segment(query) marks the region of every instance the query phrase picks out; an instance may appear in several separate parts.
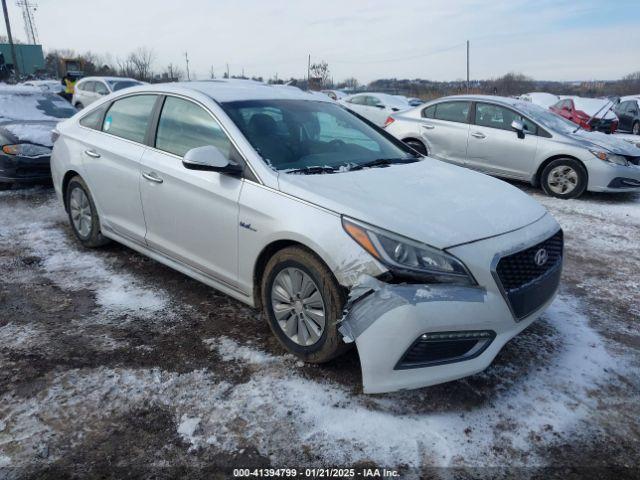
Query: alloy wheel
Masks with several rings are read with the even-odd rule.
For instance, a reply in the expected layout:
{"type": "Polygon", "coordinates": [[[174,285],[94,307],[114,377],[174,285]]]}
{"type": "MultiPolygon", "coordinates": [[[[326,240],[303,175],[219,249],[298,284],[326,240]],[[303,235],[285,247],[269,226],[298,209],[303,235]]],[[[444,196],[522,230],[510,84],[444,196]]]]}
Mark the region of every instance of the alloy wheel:
{"type": "Polygon", "coordinates": [[[76,188],[71,192],[69,206],[74,227],[81,237],[85,238],[89,236],[92,226],[92,212],[90,203],[88,198],[84,191],[80,188],[76,188]]]}
{"type": "Polygon", "coordinates": [[[575,190],[578,184],[579,179],[578,174],[572,167],[565,165],[561,165],[552,169],[549,173],[547,182],[550,190],[559,195],[565,195],[569,194],[575,190]]]}
{"type": "Polygon", "coordinates": [[[298,345],[311,346],[320,340],[325,328],[326,321],[324,300],[318,286],[310,276],[301,269],[290,267],[279,272],[274,279],[271,289],[271,302],[274,315],[280,327],[286,336],[298,345]]]}

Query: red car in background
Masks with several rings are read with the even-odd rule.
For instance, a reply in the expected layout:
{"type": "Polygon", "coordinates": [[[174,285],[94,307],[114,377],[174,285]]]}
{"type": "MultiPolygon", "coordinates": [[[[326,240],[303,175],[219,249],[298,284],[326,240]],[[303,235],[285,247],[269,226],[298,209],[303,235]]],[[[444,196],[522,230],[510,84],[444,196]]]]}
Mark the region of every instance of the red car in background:
{"type": "Polygon", "coordinates": [[[590,131],[598,131],[606,133],[614,133],[618,126],[618,118],[610,109],[611,105],[609,99],[603,99],[576,97],[568,97],[562,99],[555,104],[549,107],[551,111],[575,123],[584,129],[590,131]]]}

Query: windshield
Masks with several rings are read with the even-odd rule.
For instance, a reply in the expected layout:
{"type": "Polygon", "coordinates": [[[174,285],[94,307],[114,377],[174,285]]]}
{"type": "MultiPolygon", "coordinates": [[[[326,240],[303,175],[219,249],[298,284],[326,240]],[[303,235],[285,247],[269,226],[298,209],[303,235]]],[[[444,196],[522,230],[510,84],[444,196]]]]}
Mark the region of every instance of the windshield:
{"type": "Polygon", "coordinates": [[[562,133],[572,133],[579,127],[574,123],[544,108],[534,104],[524,103],[519,103],[517,106],[519,110],[536,122],[551,130],[562,133]]]}
{"type": "Polygon", "coordinates": [[[114,92],[125,88],[141,85],[141,83],[137,81],[129,80],[116,80],[114,81],[108,81],[109,84],[114,92]]]}
{"type": "Polygon", "coordinates": [[[341,169],[346,169],[382,160],[405,162],[417,160],[415,155],[398,141],[392,140],[338,105],[328,102],[321,102],[298,100],[255,100],[222,103],[222,107],[243,133],[255,149],[272,168],[281,171],[288,171],[321,167],[309,173],[324,173],[341,169]]]}

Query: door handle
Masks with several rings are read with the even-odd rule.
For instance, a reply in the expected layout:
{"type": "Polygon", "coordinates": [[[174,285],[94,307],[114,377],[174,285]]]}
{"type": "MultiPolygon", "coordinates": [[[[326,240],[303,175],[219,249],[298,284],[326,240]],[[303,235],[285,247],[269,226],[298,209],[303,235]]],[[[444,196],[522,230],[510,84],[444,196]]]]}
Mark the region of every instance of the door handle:
{"type": "Polygon", "coordinates": [[[142,176],[146,179],[152,182],[157,183],[163,183],[163,179],[158,176],[155,172],[151,172],[147,173],[142,173],[142,176]]]}
{"type": "Polygon", "coordinates": [[[88,156],[94,158],[100,158],[101,156],[101,155],[93,150],[88,149],[83,152],[88,156]]]}
{"type": "Polygon", "coordinates": [[[431,130],[435,128],[436,127],[432,125],[428,125],[424,124],[421,126],[426,129],[431,130]]]}
{"type": "Polygon", "coordinates": [[[480,132],[474,132],[470,134],[472,135],[472,136],[479,139],[483,139],[487,136],[480,132]]]}

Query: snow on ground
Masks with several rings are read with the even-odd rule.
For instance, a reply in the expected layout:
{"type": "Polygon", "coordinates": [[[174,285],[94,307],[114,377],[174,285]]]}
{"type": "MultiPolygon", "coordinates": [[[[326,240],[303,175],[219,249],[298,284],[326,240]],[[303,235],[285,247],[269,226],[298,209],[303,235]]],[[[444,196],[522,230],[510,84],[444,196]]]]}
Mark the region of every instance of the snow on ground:
{"type": "MultiPolygon", "coordinates": [[[[629,349],[612,349],[584,314],[585,302],[566,290],[537,323],[508,344],[508,360],[499,360],[486,371],[469,379],[439,387],[367,397],[349,385],[308,374],[319,368],[302,364],[291,355],[267,353],[264,341],[220,335],[202,337],[208,367],[176,371],[151,365],[110,364],[81,368],[57,368],[43,374],[33,395],[19,395],[13,390],[0,394],[0,465],[26,466],[42,457],[42,445],[50,445],[47,463],[65,457],[63,445],[83,447],[85,439],[108,428],[112,421],[146,406],[171,412],[174,432],[193,454],[205,450],[236,453],[252,447],[275,465],[300,465],[305,452],[313,452],[316,464],[351,465],[359,460],[387,466],[538,466],[558,462],[547,454],[558,445],[590,443],[610,427],[619,433],[636,428],[635,407],[624,407],[630,387],[625,379],[632,366],[629,349]],[[462,406],[448,399],[446,392],[462,386],[468,391],[478,390],[478,400],[462,406]],[[240,380],[229,377],[228,371],[245,371],[240,380]]],[[[152,286],[111,258],[116,255],[81,249],[68,233],[65,214],[52,197],[34,205],[19,201],[27,194],[0,193],[0,245],[14,245],[41,259],[39,267],[45,278],[73,296],[88,290],[94,293],[97,309],[77,319],[89,331],[113,320],[121,330],[143,319],[157,323],[159,332],[165,318],[177,319],[177,313],[193,307],[174,298],[164,288],[152,286]]],[[[640,196],[615,197],[589,196],[582,200],[560,201],[530,192],[551,210],[566,230],[570,251],[603,252],[606,261],[624,252],[635,256],[628,263],[631,271],[639,265],[640,196]]],[[[35,318],[22,323],[10,322],[0,327],[0,361],[10,367],[13,354],[36,353],[54,340],[47,332],[48,322],[35,318]]],[[[4,281],[32,287],[34,274],[8,268],[0,261],[4,281]]],[[[632,286],[639,276],[624,272],[611,277],[611,295],[621,285],[632,286]]],[[[618,291],[618,298],[637,306],[637,300],[618,291]]],[[[610,328],[620,328],[620,323],[611,319],[610,328]]],[[[637,286],[628,295],[637,295],[637,286]]],[[[604,286],[593,285],[594,292],[604,286]]]]}
{"type": "MultiPolygon", "coordinates": [[[[139,316],[152,317],[167,308],[168,302],[166,295],[162,292],[152,291],[137,282],[130,274],[114,271],[91,250],[77,250],[77,244],[71,244],[68,235],[58,226],[67,222],[66,214],[57,199],[52,199],[31,212],[25,206],[12,209],[4,209],[0,211],[0,239],[9,236],[24,245],[34,254],[42,258],[44,268],[48,277],[62,288],[73,291],[79,291],[91,286],[95,293],[97,302],[102,308],[101,315],[107,318],[135,312],[139,316]],[[23,215],[27,217],[30,213],[34,213],[39,217],[37,221],[15,225],[12,218],[23,215]]],[[[0,199],[6,194],[12,192],[2,192],[0,199]]]]}

